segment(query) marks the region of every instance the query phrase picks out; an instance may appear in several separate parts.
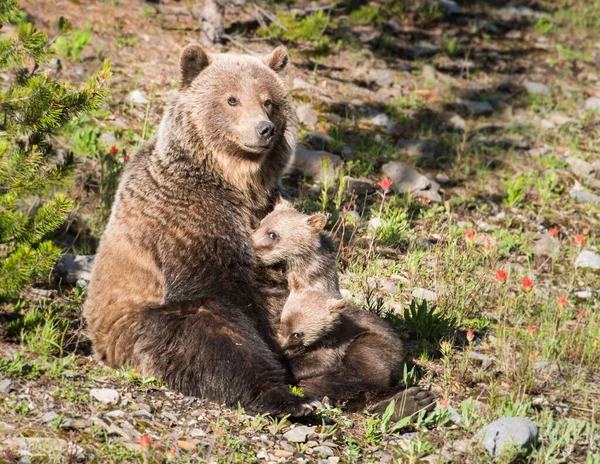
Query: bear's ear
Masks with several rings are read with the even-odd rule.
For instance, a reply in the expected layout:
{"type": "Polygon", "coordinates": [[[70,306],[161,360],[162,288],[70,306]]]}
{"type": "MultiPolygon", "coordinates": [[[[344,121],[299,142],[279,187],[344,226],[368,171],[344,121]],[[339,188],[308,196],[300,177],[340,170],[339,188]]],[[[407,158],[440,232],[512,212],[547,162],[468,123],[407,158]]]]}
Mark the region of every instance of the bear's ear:
{"type": "Polygon", "coordinates": [[[210,62],[207,54],[201,46],[197,44],[191,44],[186,46],[182,53],[180,60],[181,74],[180,89],[184,89],[188,87],[198,74],[209,65],[210,62]]]}
{"type": "Polygon", "coordinates": [[[290,273],[288,276],[288,286],[290,291],[293,291],[298,292],[302,290],[302,285],[301,283],[294,273],[290,273]]]}
{"type": "Polygon", "coordinates": [[[310,226],[316,231],[318,232],[322,231],[325,227],[327,220],[326,216],[322,214],[316,214],[307,218],[306,222],[310,226]]]}
{"type": "Polygon", "coordinates": [[[280,73],[286,69],[289,63],[289,55],[287,50],[285,46],[281,45],[276,48],[268,55],[263,58],[263,62],[276,73],[280,73]]]}
{"type": "Polygon", "coordinates": [[[340,300],[333,299],[331,299],[327,301],[327,305],[326,307],[329,313],[334,314],[339,314],[343,312],[346,306],[346,303],[344,299],[338,299],[340,300]]]}

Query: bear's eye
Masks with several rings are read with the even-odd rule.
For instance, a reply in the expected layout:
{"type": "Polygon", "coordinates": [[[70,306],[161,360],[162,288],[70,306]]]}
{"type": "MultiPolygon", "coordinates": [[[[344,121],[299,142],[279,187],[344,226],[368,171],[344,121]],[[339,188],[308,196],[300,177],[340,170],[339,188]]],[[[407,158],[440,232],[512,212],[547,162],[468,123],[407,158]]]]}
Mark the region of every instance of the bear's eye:
{"type": "Polygon", "coordinates": [[[300,333],[294,333],[292,334],[293,338],[297,339],[301,338],[302,334],[300,333]]]}
{"type": "Polygon", "coordinates": [[[277,234],[274,232],[270,232],[269,231],[268,236],[271,240],[275,240],[277,238],[277,234]]]}
{"type": "Polygon", "coordinates": [[[264,107],[268,109],[268,108],[272,107],[273,103],[270,99],[267,99],[263,104],[264,107]]]}
{"type": "Polygon", "coordinates": [[[239,103],[237,99],[233,97],[229,97],[228,100],[228,104],[231,106],[238,106],[239,103]]]}

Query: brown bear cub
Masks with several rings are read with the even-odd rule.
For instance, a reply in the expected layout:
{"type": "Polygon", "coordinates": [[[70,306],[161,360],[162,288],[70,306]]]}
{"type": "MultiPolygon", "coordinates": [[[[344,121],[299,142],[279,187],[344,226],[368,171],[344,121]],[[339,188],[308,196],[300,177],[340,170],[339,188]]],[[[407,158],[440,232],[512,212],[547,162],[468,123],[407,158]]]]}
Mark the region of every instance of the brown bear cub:
{"type": "Polygon", "coordinates": [[[288,202],[280,201],[271,214],[266,216],[252,236],[257,256],[268,266],[284,264],[288,278],[290,293],[275,327],[280,348],[289,362],[297,384],[302,387],[306,395],[317,398],[327,397],[335,402],[344,403],[351,409],[362,408],[371,398],[392,395],[369,408],[374,412],[383,412],[391,399],[397,400],[395,420],[423,408],[430,409],[436,395],[414,388],[399,392],[397,385],[401,377],[406,351],[403,343],[389,326],[376,315],[357,308],[343,300],[339,291],[335,249],[332,239],[323,231],[327,219],[321,214],[310,216],[300,213],[288,202]]]}

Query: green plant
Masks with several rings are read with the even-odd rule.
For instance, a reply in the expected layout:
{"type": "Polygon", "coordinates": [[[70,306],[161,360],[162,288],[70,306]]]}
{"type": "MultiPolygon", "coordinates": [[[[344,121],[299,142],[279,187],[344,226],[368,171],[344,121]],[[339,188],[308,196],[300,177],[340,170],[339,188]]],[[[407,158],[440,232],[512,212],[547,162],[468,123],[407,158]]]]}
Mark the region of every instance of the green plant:
{"type": "Polygon", "coordinates": [[[55,42],[55,48],[59,55],[65,59],[69,59],[75,61],[79,61],[81,57],[81,53],[86,46],[88,45],[92,38],[91,24],[87,23],[86,25],[86,29],[81,30],[69,31],[67,26],[62,28],[67,35],[62,35],[57,38],[55,42]]]}
{"type": "MultiPolygon", "coordinates": [[[[40,67],[46,64],[54,52],[44,34],[36,30],[32,24],[18,21],[18,37],[1,37],[0,42],[0,72],[13,77],[8,87],[4,87],[0,96],[0,105],[4,113],[2,131],[3,139],[0,143],[0,299],[14,297],[20,290],[31,282],[47,275],[60,253],[60,249],[45,238],[62,224],[72,207],[72,202],[65,195],[57,194],[36,208],[37,197],[46,192],[66,175],[73,162],[72,156],[68,155],[60,160],[48,138],[62,127],[74,116],[97,108],[107,92],[104,85],[110,74],[110,67],[106,63],[101,72],[89,79],[82,89],[73,91],[68,84],[55,80],[48,71],[40,71],[40,67]]],[[[0,23],[15,19],[20,15],[13,0],[0,0],[0,23]]]]}
{"type": "Polygon", "coordinates": [[[548,20],[544,18],[539,18],[537,22],[535,23],[534,27],[534,31],[538,33],[546,34],[552,31],[554,24],[548,20]]]}
{"type": "Polygon", "coordinates": [[[433,342],[436,342],[446,336],[454,330],[456,326],[456,319],[452,316],[447,316],[438,311],[435,305],[429,306],[427,300],[423,300],[418,303],[413,299],[409,306],[404,309],[404,321],[408,328],[416,333],[417,337],[433,342]]]}
{"type": "Polygon", "coordinates": [[[529,180],[528,176],[521,174],[512,177],[504,181],[503,182],[507,190],[507,196],[504,200],[504,203],[509,207],[519,207],[523,205],[528,188],[529,180]]]}
{"type": "Polygon", "coordinates": [[[330,16],[323,9],[316,12],[299,19],[295,13],[279,15],[266,28],[262,28],[259,33],[264,36],[275,38],[283,39],[287,41],[302,43],[304,46],[309,45],[311,48],[311,56],[320,56],[328,54],[330,45],[330,38],[324,33],[330,24],[330,16]]]}
{"type": "Polygon", "coordinates": [[[457,54],[459,50],[458,46],[458,42],[456,38],[451,38],[446,42],[444,47],[447,53],[451,56],[453,56],[457,54]]]}

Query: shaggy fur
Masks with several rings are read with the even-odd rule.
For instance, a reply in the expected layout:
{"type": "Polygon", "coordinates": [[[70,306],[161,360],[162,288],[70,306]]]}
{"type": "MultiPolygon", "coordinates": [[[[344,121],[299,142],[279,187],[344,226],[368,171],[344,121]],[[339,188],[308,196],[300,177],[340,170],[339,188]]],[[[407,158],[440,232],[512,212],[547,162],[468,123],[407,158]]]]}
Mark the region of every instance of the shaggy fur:
{"type": "Polygon", "coordinates": [[[108,226],[101,241],[84,313],[97,357],[113,367],[129,364],[143,374],[156,376],[184,394],[262,412],[303,415],[312,411],[311,399],[292,396],[286,382],[287,372],[275,349],[269,314],[250,237],[251,227],[266,213],[273,188],[295,145],[296,127],[289,95],[279,75],[290,59],[282,46],[263,59],[242,55],[206,54],[199,45],[188,46],[182,54],[180,90],[170,103],[154,140],[146,143],[129,162],[120,184],[108,226]],[[267,124],[271,130],[267,137],[261,137],[259,129],[267,124]]]}

